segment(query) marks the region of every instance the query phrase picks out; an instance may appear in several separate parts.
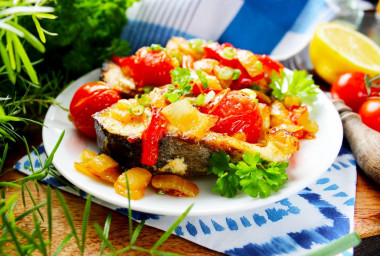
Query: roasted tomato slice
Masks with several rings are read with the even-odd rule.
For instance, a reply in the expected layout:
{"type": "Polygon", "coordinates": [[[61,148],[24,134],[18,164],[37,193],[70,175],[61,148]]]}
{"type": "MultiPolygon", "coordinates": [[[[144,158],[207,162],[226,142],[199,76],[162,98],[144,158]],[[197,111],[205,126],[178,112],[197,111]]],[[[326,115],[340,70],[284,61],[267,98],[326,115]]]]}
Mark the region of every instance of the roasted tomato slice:
{"type": "Polygon", "coordinates": [[[219,116],[219,120],[212,129],[214,131],[220,133],[225,133],[233,137],[236,134],[244,134],[247,142],[252,143],[256,143],[260,135],[262,127],[263,121],[258,107],[251,97],[240,91],[231,91],[227,89],[218,94],[210,104],[201,111],[213,115],[219,116]]]}
{"type": "Polygon", "coordinates": [[[152,50],[147,47],[143,47],[136,52],[134,56],[123,58],[113,57],[112,60],[117,64],[122,67],[128,67],[128,70],[136,83],[138,87],[151,86],[160,86],[171,83],[170,71],[174,68],[174,62],[171,56],[164,50],[152,50]]]}

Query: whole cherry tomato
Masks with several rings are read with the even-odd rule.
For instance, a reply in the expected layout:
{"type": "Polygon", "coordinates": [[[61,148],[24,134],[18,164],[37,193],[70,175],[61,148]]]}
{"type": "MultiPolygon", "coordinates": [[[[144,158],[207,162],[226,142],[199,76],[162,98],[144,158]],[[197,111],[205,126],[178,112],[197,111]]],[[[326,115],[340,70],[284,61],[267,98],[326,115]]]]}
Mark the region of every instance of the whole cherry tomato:
{"type": "Polygon", "coordinates": [[[260,135],[263,122],[259,109],[254,101],[247,95],[239,91],[231,91],[228,89],[220,92],[208,106],[201,111],[214,115],[219,116],[219,120],[212,129],[214,131],[220,133],[225,133],[231,136],[240,133],[244,133],[246,137],[246,141],[250,143],[256,143],[260,135]]]}
{"type": "Polygon", "coordinates": [[[359,110],[359,114],[361,117],[364,124],[365,124],[369,127],[379,132],[380,132],[380,95],[376,96],[374,95],[375,96],[370,96],[362,105],[359,110]]]}
{"type": "Polygon", "coordinates": [[[136,52],[134,56],[123,58],[113,57],[112,60],[117,64],[122,67],[128,67],[128,70],[136,83],[138,87],[151,86],[160,86],[171,83],[171,79],[170,72],[174,67],[174,62],[171,56],[164,50],[154,50],[147,47],[143,47],[136,52]]]}
{"type": "Polygon", "coordinates": [[[117,102],[121,98],[118,92],[117,92],[104,82],[99,81],[97,82],[93,82],[87,83],[81,86],[75,93],[70,104],[69,115],[71,120],[77,129],[85,135],[90,138],[95,138],[96,134],[94,125],[94,121],[92,115],[108,107],[117,102]]]}
{"type": "Polygon", "coordinates": [[[380,89],[375,87],[377,82],[372,80],[366,80],[366,74],[362,72],[349,72],[341,75],[336,79],[332,85],[331,90],[331,94],[333,99],[342,99],[348,107],[349,106],[354,112],[358,112],[360,107],[368,97],[368,92],[367,88],[370,87],[370,90],[373,92],[379,91],[380,89]]]}

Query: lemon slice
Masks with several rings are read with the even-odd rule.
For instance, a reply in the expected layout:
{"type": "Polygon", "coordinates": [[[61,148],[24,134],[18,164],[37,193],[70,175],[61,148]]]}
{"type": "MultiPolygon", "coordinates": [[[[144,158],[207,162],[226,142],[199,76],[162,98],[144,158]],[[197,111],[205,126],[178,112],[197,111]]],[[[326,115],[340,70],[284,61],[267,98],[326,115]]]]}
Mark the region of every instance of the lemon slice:
{"type": "Polygon", "coordinates": [[[326,82],[332,84],[337,77],[344,72],[361,71],[373,76],[380,73],[380,47],[369,38],[366,36],[346,26],[336,23],[324,23],[319,25],[310,44],[310,55],[311,61],[318,75],[323,78],[326,82]]]}

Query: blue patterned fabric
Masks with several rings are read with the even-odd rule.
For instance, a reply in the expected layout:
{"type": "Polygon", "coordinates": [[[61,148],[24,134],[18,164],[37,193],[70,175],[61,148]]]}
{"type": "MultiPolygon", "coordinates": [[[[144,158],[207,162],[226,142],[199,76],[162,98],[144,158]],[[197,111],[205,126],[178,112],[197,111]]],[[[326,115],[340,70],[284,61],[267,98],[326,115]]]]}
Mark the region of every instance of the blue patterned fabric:
{"type": "Polygon", "coordinates": [[[267,54],[278,60],[283,60],[290,57],[303,49],[311,38],[318,24],[331,20],[336,12],[329,6],[325,0],[215,0],[143,0],[137,3],[127,10],[128,24],[124,29],[121,37],[129,42],[134,52],[141,47],[154,43],[164,45],[173,36],[179,36],[187,38],[201,38],[215,41],[232,43],[235,47],[250,50],[258,54],[267,54]]]}
{"type": "MultiPolygon", "coordinates": [[[[188,217],[184,219],[174,232],[177,235],[211,249],[231,255],[304,255],[333,241],[353,231],[353,224],[356,184],[356,164],[350,151],[343,145],[337,158],[325,174],[308,187],[290,197],[261,208],[225,215],[194,217],[188,217]]],[[[176,217],[150,214],[132,211],[132,218],[138,221],[145,219],[146,224],[166,231],[176,219],[176,217]]],[[[43,145],[37,148],[42,162],[41,164],[35,151],[31,153],[31,163],[25,155],[14,167],[25,174],[30,174],[27,168],[32,162],[35,169],[39,169],[46,160],[43,145]]],[[[52,176],[48,176],[43,181],[54,186],[84,198],[88,195],[79,189],[67,186],[52,176]]],[[[114,210],[120,214],[128,215],[128,210],[94,198],[94,202],[114,210]]],[[[351,250],[343,253],[344,256],[353,255],[351,250]]]]}

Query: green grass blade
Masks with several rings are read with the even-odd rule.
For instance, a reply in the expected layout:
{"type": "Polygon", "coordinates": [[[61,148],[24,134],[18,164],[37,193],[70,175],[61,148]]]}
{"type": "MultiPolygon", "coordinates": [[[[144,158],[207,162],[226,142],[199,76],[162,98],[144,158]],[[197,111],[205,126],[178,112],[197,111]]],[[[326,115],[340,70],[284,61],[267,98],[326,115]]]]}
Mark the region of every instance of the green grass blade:
{"type": "Polygon", "coordinates": [[[14,84],[16,80],[16,76],[12,67],[11,60],[5,48],[4,44],[0,41],[0,54],[3,62],[6,68],[8,76],[10,81],[14,84]]]}
{"type": "Polygon", "coordinates": [[[42,207],[47,204],[47,202],[43,202],[24,212],[20,215],[15,218],[15,220],[16,222],[22,219],[28,215],[34,212],[38,209],[42,207]]]}
{"type": "Polygon", "coordinates": [[[82,244],[81,249],[82,255],[84,254],[85,242],[86,241],[87,229],[89,217],[91,205],[91,201],[92,197],[91,195],[88,195],[86,202],[84,214],[82,224],[82,244]]]}
{"type": "Polygon", "coordinates": [[[52,224],[53,219],[52,212],[52,205],[51,192],[51,188],[49,184],[47,187],[47,209],[48,227],[48,233],[49,241],[52,241],[52,235],[53,229],[52,224]]]}
{"type": "MultiPolygon", "coordinates": [[[[25,186],[25,187],[27,191],[34,206],[35,206],[37,205],[32,194],[27,185],[26,183],[25,186]]],[[[39,209],[39,208],[36,209],[38,213],[39,214],[41,219],[44,220],[43,216],[39,209]]]]}
{"type": "Polygon", "coordinates": [[[181,256],[181,254],[173,253],[169,252],[157,251],[154,251],[150,252],[154,255],[165,256],[181,256]]]}
{"type": "MultiPolygon", "coordinates": [[[[109,232],[110,228],[111,220],[111,213],[109,213],[106,220],[104,225],[103,232],[104,237],[108,239],[109,232]]],[[[102,255],[105,248],[105,243],[102,239],[101,251],[100,249],[100,255],[102,255]]]]}
{"type": "Polygon", "coordinates": [[[26,72],[33,83],[38,84],[39,84],[37,74],[22,44],[19,39],[15,34],[13,37],[13,39],[14,45],[21,60],[24,65],[26,72]]]}
{"type": "Polygon", "coordinates": [[[343,252],[347,250],[360,244],[361,243],[361,239],[360,238],[356,232],[354,232],[349,234],[319,249],[314,252],[307,254],[307,256],[333,256],[343,252]]]}
{"type": "Polygon", "coordinates": [[[62,207],[62,208],[64,211],[67,221],[68,221],[71,228],[73,234],[75,238],[78,248],[81,248],[81,246],[77,231],[76,231],[74,223],[70,213],[67,205],[62,195],[59,190],[55,189],[55,192],[62,207]]]}
{"type": "Polygon", "coordinates": [[[160,238],[154,245],[152,248],[152,250],[154,250],[158,248],[172,233],[178,226],[187,215],[192,208],[194,204],[194,203],[190,205],[185,212],[180,215],[177,219],[170,227],[160,238]]]}
{"type": "Polygon", "coordinates": [[[11,209],[12,205],[17,201],[18,195],[19,194],[13,194],[13,195],[9,197],[10,198],[6,200],[4,206],[3,205],[0,209],[0,215],[4,214],[4,213],[10,209],[11,209]]]}
{"type": "MultiPolygon", "coordinates": [[[[96,224],[95,222],[94,227],[98,235],[102,240],[102,246],[103,248],[103,244],[109,248],[112,252],[116,252],[115,251],[111,243],[108,238],[108,234],[105,233],[97,223],[96,224]]],[[[102,255],[103,252],[102,249],[100,254],[102,255]]]]}
{"type": "Polygon", "coordinates": [[[4,165],[8,150],[8,143],[6,143],[4,147],[2,158],[0,160],[1,160],[0,163],[0,173],[1,173],[3,166],[4,165]]]}
{"type": "Polygon", "coordinates": [[[69,235],[65,237],[66,238],[62,240],[62,241],[57,248],[54,253],[53,256],[58,256],[61,251],[66,245],[73,235],[73,233],[70,233],[69,235]]]}
{"type": "Polygon", "coordinates": [[[45,241],[44,241],[40,227],[40,223],[37,219],[37,217],[35,213],[33,213],[33,219],[34,225],[36,229],[36,233],[38,238],[40,242],[40,244],[39,248],[41,253],[45,256],[47,256],[47,253],[45,245],[45,241]]]}
{"type": "Polygon", "coordinates": [[[40,247],[30,235],[20,228],[16,227],[17,232],[21,234],[22,236],[28,240],[29,244],[34,246],[34,248],[38,249],[40,247]]]}
{"type": "Polygon", "coordinates": [[[125,171],[126,185],[127,192],[128,198],[128,215],[129,229],[129,233],[130,241],[131,241],[133,234],[133,230],[132,215],[131,202],[130,195],[130,191],[128,177],[127,173],[125,171]]]}
{"type": "Polygon", "coordinates": [[[133,245],[136,241],[140,232],[144,225],[145,221],[146,220],[142,220],[136,228],[133,233],[130,244],[133,245]]]}
{"type": "Polygon", "coordinates": [[[31,45],[40,52],[43,53],[45,52],[45,46],[31,33],[26,29],[20,25],[14,22],[10,21],[6,22],[11,25],[20,31],[24,34],[24,39],[31,45]]]}
{"type": "Polygon", "coordinates": [[[0,182],[0,186],[4,186],[5,188],[5,186],[10,187],[21,188],[21,185],[16,184],[12,182],[0,182]]]}
{"type": "Polygon", "coordinates": [[[48,157],[44,165],[43,169],[45,169],[49,167],[52,162],[54,155],[56,152],[64,136],[65,132],[65,130],[63,130],[58,140],[51,153],[48,157]]]}
{"type": "Polygon", "coordinates": [[[21,185],[21,195],[24,208],[26,207],[25,194],[24,188],[25,184],[22,180],[21,185]]]}
{"type": "MultiPolygon", "coordinates": [[[[16,62],[14,50],[13,45],[12,39],[11,32],[6,32],[6,49],[8,53],[10,60],[10,62],[12,70],[16,70],[16,62]]],[[[16,75],[13,71],[13,75],[15,76],[14,80],[15,78],[16,80],[16,75]]]]}
{"type": "Polygon", "coordinates": [[[11,221],[10,221],[1,214],[3,218],[3,222],[6,228],[10,235],[11,235],[12,241],[15,245],[17,251],[19,255],[24,255],[24,253],[22,247],[17,238],[16,229],[13,221],[13,224],[11,219],[11,221]]]}
{"type": "Polygon", "coordinates": [[[46,43],[46,38],[39,21],[38,20],[35,15],[32,15],[32,18],[37,30],[39,36],[41,41],[44,43],[46,43]]]}

